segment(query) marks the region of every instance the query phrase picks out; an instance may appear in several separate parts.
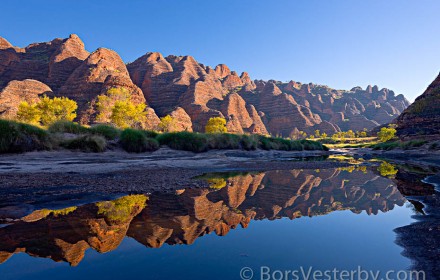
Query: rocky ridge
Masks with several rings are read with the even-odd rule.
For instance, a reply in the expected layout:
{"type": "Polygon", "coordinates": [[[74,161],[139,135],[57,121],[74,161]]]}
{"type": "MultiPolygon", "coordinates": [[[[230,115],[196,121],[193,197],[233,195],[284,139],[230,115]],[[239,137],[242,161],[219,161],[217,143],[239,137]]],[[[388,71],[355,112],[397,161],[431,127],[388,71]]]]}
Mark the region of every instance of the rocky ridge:
{"type": "Polygon", "coordinates": [[[401,113],[409,104],[405,98],[387,89],[380,89],[376,86],[369,86],[364,90],[359,87],[348,90],[337,90],[324,86],[313,84],[304,84],[292,81],[288,82],[252,80],[248,73],[244,72],[239,75],[224,64],[220,64],[213,68],[203,65],[190,56],[164,56],[158,52],[147,53],[133,62],[126,65],[116,52],[102,47],[91,53],[85,50],[83,43],[77,35],[71,35],[66,39],[55,39],[49,42],[32,44],[24,48],[15,47],[4,39],[0,37],[0,114],[13,118],[19,103],[25,100],[31,91],[34,97],[44,93],[51,96],[65,96],[78,102],[78,121],[84,124],[95,123],[95,98],[113,87],[126,88],[135,103],[144,102],[149,106],[148,111],[149,128],[153,129],[157,126],[158,118],[170,114],[177,119],[176,130],[203,131],[207,121],[212,117],[226,117],[228,130],[235,133],[254,133],[291,136],[301,131],[312,133],[317,129],[330,134],[340,130],[371,128],[391,121],[401,113]],[[37,86],[29,82],[17,86],[17,81],[34,80],[47,85],[48,89],[42,93],[40,84],[37,86]]]}
{"type": "Polygon", "coordinates": [[[402,138],[416,138],[422,136],[425,138],[428,137],[434,139],[440,139],[440,73],[435,80],[431,83],[424,93],[417,98],[414,103],[409,106],[396,120],[397,126],[397,133],[402,138]]]}

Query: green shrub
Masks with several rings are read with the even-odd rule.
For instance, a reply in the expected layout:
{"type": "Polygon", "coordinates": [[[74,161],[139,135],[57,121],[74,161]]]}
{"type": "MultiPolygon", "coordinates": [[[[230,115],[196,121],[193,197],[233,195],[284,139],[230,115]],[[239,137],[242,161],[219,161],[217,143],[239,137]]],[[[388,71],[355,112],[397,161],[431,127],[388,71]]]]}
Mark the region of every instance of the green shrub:
{"type": "Polygon", "coordinates": [[[256,136],[252,135],[242,135],[240,141],[240,145],[242,149],[247,150],[254,150],[258,148],[258,141],[256,136]]]}
{"type": "Polygon", "coordinates": [[[164,133],[157,136],[157,139],[161,145],[166,145],[173,149],[179,150],[183,150],[195,152],[206,152],[209,148],[208,141],[208,137],[204,134],[197,133],[183,132],[173,132],[171,133],[164,133]]]}
{"type": "Polygon", "coordinates": [[[304,140],[292,140],[281,138],[274,138],[270,137],[260,136],[259,139],[259,148],[266,150],[272,150],[270,149],[279,150],[291,151],[314,150],[322,150],[326,151],[329,149],[321,143],[316,141],[304,140]]]}
{"type": "Polygon", "coordinates": [[[301,151],[304,149],[302,144],[301,144],[300,140],[294,140],[292,141],[287,139],[279,138],[275,138],[271,139],[274,146],[273,150],[274,149],[278,150],[295,151],[301,151]]]}
{"type": "Polygon", "coordinates": [[[120,132],[121,131],[114,127],[113,126],[100,124],[101,125],[97,125],[90,128],[90,132],[94,134],[100,135],[104,137],[109,140],[113,140],[117,138],[119,136],[120,132]]]}
{"type": "Polygon", "coordinates": [[[270,138],[264,137],[266,136],[260,136],[259,139],[259,148],[265,150],[269,150],[273,149],[273,143],[270,138]]]}
{"type": "Polygon", "coordinates": [[[0,153],[15,153],[31,151],[36,150],[50,150],[53,146],[53,140],[48,133],[44,130],[35,126],[30,125],[6,120],[0,120],[0,153]]]}
{"type": "Polygon", "coordinates": [[[62,120],[56,122],[49,126],[48,130],[52,133],[64,133],[81,134],[85,134],[89,133],[90,129],[86,127],[80,125],[80,124],[68,121],[62,120]]]}
{"type": "Polygon", "coordinates": [[[81,136],[74,139],[68,140],[61,142],[61,146],[72,150],[79,150],[85,152],[93,152],[95,153],[100,152],[104,152],[106,148],[106,140],[102,136],[96,135],[83,135],[85,136],[81,136]]]}
{"type": "Polygon", "coordinates": [[[373,150],[392,150],[399,147],[399,143],[397,142],[387,142],[383,143],[379,143],[371,146],[372,149],[373,147],[373,150]]]}
{"type": "Polygon", "coordinates": [[[404,142],[401,145],[402,149],[409,149],[417,147],[420,147],[427,143],[427,141],[423,140],[410,140],[412,141],[404,142]]]}
{"type": "Polygon", "coordinates": [[[154,131],[143,131],[143,133],[144,133],[146,137],[151,138],[155,138],[160,134],[154,131]]]}
{"type": "Polygon", "coordinates": [[[240,142],[241,138],[240,136],[235,134],[221,133],[215,133],[211,134],[207,134],[208,139],[208,143],[209,149],[239,149],[240,147],[240,142]]]}
{"type": "Polygon", "coordinates": [[[323,150],[328,151],[328,148],[320,143],[315,141],[305,140],[300,140],[301,145],[302,145],[304,150],[323,150]]]}
{"type": "Polygon", "coordinates": [[[405,142],[395,141],[391,142],[379,143],[371,146],[369,146],[375,150],[387,150],[385,151],[392,150],[398,148],[404,149],[405,150],[413,148],[420,147],[427,143],[427,141],[423,140],[412,140],[410,141],[405,142]]]}
{"type": "Polygon", "coordinates": [[[132,129],[125,129],[120,136],[120,142],[124,150],[128,152],[139,153],[149,151],[154,151],[159,148],[159,144],[157,140],[150,138],[146,137],[143,131],[132,129]]]}

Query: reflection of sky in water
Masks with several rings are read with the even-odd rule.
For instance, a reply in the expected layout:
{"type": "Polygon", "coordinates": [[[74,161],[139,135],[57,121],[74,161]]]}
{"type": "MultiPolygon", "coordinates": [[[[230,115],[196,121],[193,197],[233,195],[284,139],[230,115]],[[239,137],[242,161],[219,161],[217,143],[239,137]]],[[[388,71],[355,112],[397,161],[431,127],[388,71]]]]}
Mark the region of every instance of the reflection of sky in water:
{"type": "MultiPolygon", "coordinates": [[[[35,279],[74,279],[98,277],[104,279],[127,279],[141,277],[147,279],[204,279],[238,279],[240,268],[247,266],[258,270],[260,266],[268,266],[274,269],[297,269],[311,266],[315,269],[356,269],[359,264],[365,269],[384,270],[393,270],[407,269],[410,265],[410,261],[401,255],[402,248],[396,245],[393,229],[410,223],[412,212],[407,203],[403,206],[394,205],[394,209],[377,215],[355,214],[350,211],[337,211],[323,216],[303,217],[292,220],[285,218],[272,221],[266,220],[250,222],[248,228],[243,229],[239,226],[220,238],[213,233],[197,238],[193,245],[164,245],[159,249],[147,248],[132,238],[127,238],[113,251],[103,254],[98,253],[92,249],[88,249],[84,258],[77,267],[71,267],[66,263],[56,263],[49,259],[31,257],[23,253],[17,254],[0,266],[1,279],[17,279],[31,277],[35,279]]],[[[384,184],[383,188],[389,187],[391,180],[376,176],[369,171],[365,173],[361,171],[344,171],[335,177],[326,169],[319,172],[307,170],[298,173],[292,172],[291,178],[287,181],[285,172],[275,173],[269,178],[263,179],[264,187],[256,190],[253,197],[248,196],[237,208],[244,212],[239,206],[257,207],[258,201],[266,197],[269,201],[260,201],[265,213],[272,213],[265,208],[273,201],[279,203],[290,198],[283,199],[283,195],[291,195],[286,189],[305,190],[298,187],[296,180],[304,181],[321,178],[320,184],[299,195],[306,195],[309,200],[300,201],[300,197],[294,200],[302,206],[304,201],[310,204],[317,203],[313,192],[318,190],[341,194],[341,188],[329,188],[345,184],[345,189],[351,189],[350,182],[355,185],[355,180],[363,181],[365,185],[360,188],[372,193],[371,199],[378,199],[377,183],[384,184]],[[283,190],[278,184],[281,182],[296,184],[283,190]],[[277,192],[270,198],[270,192],[277,192]],[[261,197],[256,196],[260,191],[261,197]]],[[[229,182],[227,186],[210,195],[212,200],[217,201],[223,194],[232,192],[239,185],[229,182]]],[[[155,207],[152,196],[148,206],[161,208],[162,200],[155,207]]],[[[392,194],[391,198],[401,201],[395,197],[399,194],[392,194]]],[[[157,213],[153,211],[144,217],[157,213]]]]}

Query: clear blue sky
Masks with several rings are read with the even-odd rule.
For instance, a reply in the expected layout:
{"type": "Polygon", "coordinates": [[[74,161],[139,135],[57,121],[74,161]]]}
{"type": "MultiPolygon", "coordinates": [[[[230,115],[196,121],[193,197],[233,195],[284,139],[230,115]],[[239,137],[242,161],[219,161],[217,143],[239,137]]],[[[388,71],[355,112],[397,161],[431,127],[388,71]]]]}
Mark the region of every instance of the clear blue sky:
{"type": "Polygon", "coordinates": [[[423,91],[440,71],[440,47],[439,24],[440,0],[265,0],[161,0],[141,1],[135,0],[113,1],[70,0],[54,1],[30,1],[2,0],[0,11],[0,35],[15,45],[24,46],[33,42],[47,41],[57,37],[67,37],[71,32],[81,36],[90,52],[101,46],[116,50],[125,61],[129,62],[149,51],[158,51],[164,54],[193,55],[199,62],[213,66],[223,62],[238,72],[248,71],[253,79],[274,79],[284,81],[292,80],[324,84],[341,89],[347,89],[359,85],[364,88],[369,84],[376,84],[380,87],[387,87],[405,95],[411,101],[423,91]]]}

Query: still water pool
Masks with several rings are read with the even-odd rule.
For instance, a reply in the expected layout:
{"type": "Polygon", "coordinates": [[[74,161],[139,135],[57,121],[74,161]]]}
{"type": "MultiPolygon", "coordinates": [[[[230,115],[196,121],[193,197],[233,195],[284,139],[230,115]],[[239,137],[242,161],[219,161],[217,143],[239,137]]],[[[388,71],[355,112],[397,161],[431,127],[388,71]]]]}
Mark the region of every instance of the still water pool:
{"type": "Polygon", "coordinates": [[[253,269],[254,279],[260,279],[260,270],[262,266],[272,271],[299,270],[354,270],[360,268],[367,270],[381,271],[410,269],[411,261],[400,254],[404,250],[395,244],[396,236],[394,229],[411,223],[416,211],[397,188],[395,180],[382,176],[375,169],[357,168],[339,168],[335,169],[274,171],[255,173],[220,173],[208,174],[203,178],[211,184],[211,189],[190,189],[169,193],[140,194],[122,197],[116,200],[93,203],[61,210],[37,210],[18,221],[0,229],[0,279],[228,279],[240,279],[240,271],[245,267],[253,269]]]}

